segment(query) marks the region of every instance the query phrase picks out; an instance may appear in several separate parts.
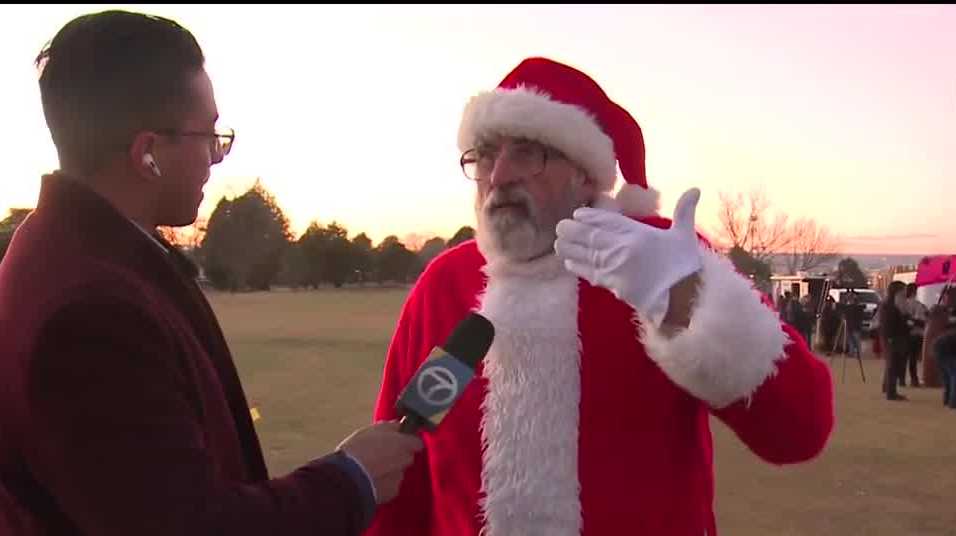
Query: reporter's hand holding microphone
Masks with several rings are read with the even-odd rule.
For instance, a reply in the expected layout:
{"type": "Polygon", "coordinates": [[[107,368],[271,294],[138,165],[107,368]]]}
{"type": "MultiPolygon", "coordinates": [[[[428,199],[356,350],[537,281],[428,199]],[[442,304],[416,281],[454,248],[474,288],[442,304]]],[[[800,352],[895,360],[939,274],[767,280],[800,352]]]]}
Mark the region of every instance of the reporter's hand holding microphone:
{"type": "Polygon", "coordinates": [[[437,348],[422,364],[396,402],[397,410],[404,416],[400,422],[383,422],[358,430],[339,445],[338,450],[345,452],[361,465],[374,485],[377,503],[382,504],[391,500],[398,494],[404,473],[414,459],[414,454],[424,447],[416,433],[421,429],[434,430],[455,403],[474,376],[477,363],[488,353],[495,331],[490,321],[476,313],[472,313],[459,323],[443,345],[437,348]]]}
{"type": "Polygon", "coordinates": [[[397,495],[405,471],[414,459],[414,454],[424,448],[420,437],[400,432],[398,422],[382,422],[357,430],[336,447],[350,456],[362,466],[374,487],[377,503],[382,504],[391,500],[397,495]]]}

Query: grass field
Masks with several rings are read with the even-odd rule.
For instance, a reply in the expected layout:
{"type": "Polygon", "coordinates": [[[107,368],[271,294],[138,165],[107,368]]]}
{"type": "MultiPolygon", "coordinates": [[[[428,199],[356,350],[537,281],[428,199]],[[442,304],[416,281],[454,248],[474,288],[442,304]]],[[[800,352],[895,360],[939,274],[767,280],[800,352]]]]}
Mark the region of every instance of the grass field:
{"type": "MultiPolygon", "coordinates": [[[[802,535],[871,535],[956,536],[956,411],[942,408],[940,389],[902,389],[911,400],[893,404],[880,398],[881,360],[864,358],[867,383],[863,384],[856,360],[847,360],[845,382],[841,380],[844,362],[839,356],[833,361],[838,422],[833,439],[824,454],[812,463],[780,469],[764,464],[741,445],[727,428],[713,420],[716,447],[718,524],[724,536],[802,535]]],[[[229,295],[214,293],[210,295],[236,359],[250,401],[262,414],[257,427],[272,475],[282,474],[329,450],[355,428],[369,422],[387,345],[407,291],[403,289],[351,289],[310,292],[280,292],[229,295]]]]}

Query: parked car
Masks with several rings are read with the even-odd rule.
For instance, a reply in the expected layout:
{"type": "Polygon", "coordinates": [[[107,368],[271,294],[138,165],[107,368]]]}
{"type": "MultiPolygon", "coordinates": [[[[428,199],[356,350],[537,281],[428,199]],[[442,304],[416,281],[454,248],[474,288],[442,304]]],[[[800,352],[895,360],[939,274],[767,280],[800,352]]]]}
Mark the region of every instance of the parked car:
{"type": "Polygon", "coordinates": [[[876,331],[878,324],[878,318],[876,314],[877,309],[881,301],[881,297],[875,290],[867,288],[830,288],[829,294],[837,304],[843,304],[847,302],[847,297],[851,291],[856,294],[858,303],[864,305],[862,326],[862,330],[865,335],[872,334],[876,331]]]}

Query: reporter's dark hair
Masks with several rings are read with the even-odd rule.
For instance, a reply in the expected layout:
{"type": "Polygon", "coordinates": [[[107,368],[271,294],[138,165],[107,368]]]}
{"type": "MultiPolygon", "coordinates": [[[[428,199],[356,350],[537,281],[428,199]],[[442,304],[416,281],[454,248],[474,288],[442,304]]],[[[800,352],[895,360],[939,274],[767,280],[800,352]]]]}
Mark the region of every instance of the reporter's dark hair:
{"type": "Polygon", "coordinates": [[[112,10],[81,16],[67,23],[43,49],[35,60],[40,73],[39,84],[44,114],[63,168],[71,168],[85,174],[98,170],[113,152],[126,150],[136,132],[148,129],[168,128],[187,111],[190,101],[189,81],[204,67],[204,55],[194,36],[176,22],[162,17],[116,10],[112,10]]]}
{"type": "Polygon", "coordinates": [[[898,293],[905,292],[906,284],[900,281],[892,281],[888,286],[886,291],[886,295],[882,303],[890,304],[894,308],[896,308],[895,299],[898,293]]]}
{"type": "Polygon", "coordinates": [[[916,293],[918,288],[916,284],[917,283],[907,283],[905,287],[905,294],[907,297],[911,296],[915,296],[916,293]]]}

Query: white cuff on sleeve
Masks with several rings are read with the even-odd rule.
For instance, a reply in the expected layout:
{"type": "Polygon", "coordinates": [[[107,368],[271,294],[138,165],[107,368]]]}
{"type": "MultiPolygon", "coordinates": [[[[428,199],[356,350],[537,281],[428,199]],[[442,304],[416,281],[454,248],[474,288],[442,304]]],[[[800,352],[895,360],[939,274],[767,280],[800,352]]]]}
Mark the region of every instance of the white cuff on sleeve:
{"type": "Polygon", "coordinates": [[[728,259],[703,247],[701,254],[702,265],[700,285],[688,328],[671,337],[664,335],[658,325],[659,319],[639,318],[642,332],[640,336],[648,355],[674,383],[716,408],[723,408],[743,398],[747,398],[777,370],[776,362],[786,357],[784,348],[790,341],[775,312],[764,304],[749,280],[737,272],[728,259]]]}

